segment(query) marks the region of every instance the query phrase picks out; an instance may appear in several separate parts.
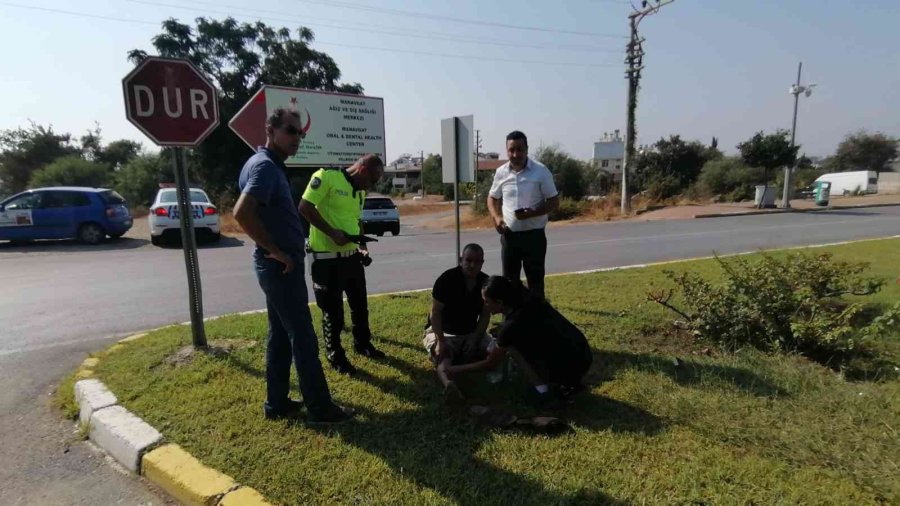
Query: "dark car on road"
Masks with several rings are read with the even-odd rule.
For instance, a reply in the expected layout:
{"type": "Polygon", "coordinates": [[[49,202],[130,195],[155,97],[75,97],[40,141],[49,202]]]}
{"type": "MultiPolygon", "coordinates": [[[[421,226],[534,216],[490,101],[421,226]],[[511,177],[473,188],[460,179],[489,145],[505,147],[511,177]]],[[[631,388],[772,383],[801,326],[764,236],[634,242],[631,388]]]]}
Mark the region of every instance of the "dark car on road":
{"type": "Polygon", "coordinates": [[[88,244],[98,244],[108,236],[112,238],[122,237],[132,226],[133,220],[124,198],[114,190],[99,188],[73,187],[50,187],[29,190],[0,201],[0,240],[23,242],[42,239],[75,239],[88,244]]]}

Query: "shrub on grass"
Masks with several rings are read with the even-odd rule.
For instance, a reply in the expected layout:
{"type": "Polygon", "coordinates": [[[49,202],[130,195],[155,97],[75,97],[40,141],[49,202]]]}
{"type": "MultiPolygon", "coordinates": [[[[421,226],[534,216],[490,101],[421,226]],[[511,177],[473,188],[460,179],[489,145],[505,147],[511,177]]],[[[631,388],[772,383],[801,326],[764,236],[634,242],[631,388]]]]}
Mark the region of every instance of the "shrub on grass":
{"type": "Polygon", "coordinates": [[[724,283],[714,284],[692,273],[667,273],[681,291],[686,309],[681,309],[670,303],[675,290],[652,292],[647,297],[682,316],[688,328],[700,337],[717,343],[730,351],[749,346],[769,352],[796,352],[837,367],[840,361],[857,351],[862,352],[867,334],[859,322],[864,306],[861,302],[847,302],[841,298],[846,295],[869,295],[879,291],[884,284],[882,280],[863,276],[868,264],[833,260],[830,254],[810,255],[797,253],[781,258],[763,254],[758,261],[716,258],[724,273],[724,283]]]}
{"type": "Polygon", "coordinates": [[[549,220],[554,221],[565,220],[574,218],[584,213],[587,210],[589,202],[585,201],[581,201],[566,197],[562,197],[557,209],[549,214],[549,220]]]}

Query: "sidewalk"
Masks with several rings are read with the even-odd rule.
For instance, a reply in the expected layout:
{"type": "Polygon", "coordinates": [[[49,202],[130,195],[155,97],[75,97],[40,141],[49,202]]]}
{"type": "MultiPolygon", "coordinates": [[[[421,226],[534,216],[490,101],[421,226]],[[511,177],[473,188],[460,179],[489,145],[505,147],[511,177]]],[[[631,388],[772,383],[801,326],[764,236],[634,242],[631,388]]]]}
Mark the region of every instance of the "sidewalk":
{"type": "MultiPolygon", "coordinates": [[[[741,203],[728,203],[701,205],[672,206],[662,209],[641,214],[630,219],[637,221],[646,221],[684,219],[776,213],[791,212],[779,208],[758,210],[751,201],[741,203]]],[[[871,195],[855,197],[833,197],[827,207],[816,206],[813,200],[791,200],[792,210],[798,212],[832,209],[847,209],[878,206],[900,205],[900,194],[892,195],[871,195]]],[[[775,204],[780,207],[780,200],[775,204]]]]}

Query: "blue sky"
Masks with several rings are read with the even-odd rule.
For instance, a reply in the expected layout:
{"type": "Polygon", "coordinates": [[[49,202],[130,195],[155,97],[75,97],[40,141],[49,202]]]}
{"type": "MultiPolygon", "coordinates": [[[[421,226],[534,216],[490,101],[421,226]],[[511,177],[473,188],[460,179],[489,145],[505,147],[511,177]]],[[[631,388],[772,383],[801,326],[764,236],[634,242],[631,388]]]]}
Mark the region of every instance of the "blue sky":
{"type": "MultiPolygon", "coordinates": [[[[440,152],[440,118],[472,113],[484,139],[484,151],[503,151],[503,138],[511,129],[525,130],[532,146],[556,143],[578,158],[590,157],[592,143],[605,131],[624,130],[626,85],[623,60],[629,4],[614,0],[511,1],[297,0],[84,0],[76,3],[59,0],[0,0],[0,44],[3,48],[0,77],[0,130],[25,125],[30,120],[79,135],[98,121],[107,141],[125,137],[151,144],[125,120],[120,80],[131,68],[125,53],[132,48],[152,49],[150,41],[164,18],[175,17],[185,23],[200,15],[219,19],[230,13],[243,22],[261,17],[266,24],[289,27],[308,26],[316,33],[315,47],[332,55],[347,81],[363,83],[367,94],[385,98],[388,157],[407,152],[440,152]],[[127,22],[76,16],[34,8],[60,10],[131,20],[127,22]],[[390,10],[428,14],[442,19],[394,14],[390,10]],[[406,33],[449,40],[391,35],[374,31],[406,33]],[[495,25],[531,26],[541,30],[512,29],[495,25]],[[489,24],[459,23],[446,18],[482,21],[489,24]]],[[[795,80],[798,60],[804,63],[803,81],[819,83],[811,98],[801,97],[797,141],[808,155],[829,155],[846,133],[864,128],[900,137],[900,4],[894,0],[753,0],[678,0],[641,24],[646,53],[638,117],[638,143],[649,143],[673,132],[708,143],[716,135],[726,152],[757,131],[790,128],[793,101],[787,90],[795,80]]]]}

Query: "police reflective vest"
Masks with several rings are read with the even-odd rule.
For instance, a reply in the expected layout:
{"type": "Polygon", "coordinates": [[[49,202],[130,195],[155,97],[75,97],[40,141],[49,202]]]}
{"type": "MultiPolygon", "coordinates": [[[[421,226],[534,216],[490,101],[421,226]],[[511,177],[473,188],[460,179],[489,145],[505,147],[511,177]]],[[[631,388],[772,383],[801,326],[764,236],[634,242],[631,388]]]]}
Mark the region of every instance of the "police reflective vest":
{"type": "MultiPolygon", "coordinates": [[[[365,191],[354,189],[350,175],[343,169],[319,169],[313,175],[302,197],[305,200],[315,205],[322,218],[332,227],[342,231],[347,235],[357,235],[361,234],[360,221],[365,195],[365,191]]],[[[339,247],[326,233],[311,225],[308,242],[310,250],[314,252],[355,252],[358,246],[352,242],[339,247]]]]}

